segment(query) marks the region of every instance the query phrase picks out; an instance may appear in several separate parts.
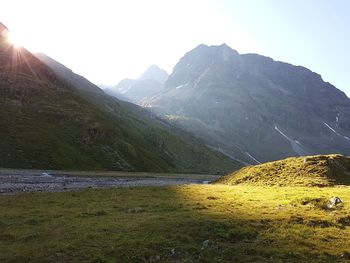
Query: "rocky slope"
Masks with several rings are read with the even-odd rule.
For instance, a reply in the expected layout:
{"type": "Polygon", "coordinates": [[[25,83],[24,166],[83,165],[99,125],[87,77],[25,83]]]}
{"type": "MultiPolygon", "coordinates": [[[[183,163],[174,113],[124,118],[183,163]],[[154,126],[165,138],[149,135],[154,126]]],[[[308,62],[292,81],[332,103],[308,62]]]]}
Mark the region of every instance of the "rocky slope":
{"type": "Polygon", "coordinates": [[[8,43],[6,37],[1,33],[0,42],[0,144],[0,167],[56,169],[105,169],[114,170],[194,172],[219,172],[236,168],[236,164],[203,146],[198,140],[164,122],[159,121],[146,111],[128,103],[122,102],[105,94],[90,82],[66,69],[61,65],[52,69],[23,48],[17,48],[8,43]],[[226,167],[218,171],[216,167],[226,167]]]}
{"type": "Polygon", "coordinates": [[[275,61],[270,58],[254,54],[241,55],[237,52],[224,44],[220,46],[211,46],[201,45],[186,54],[178,63],[164,86],[164,91],[149,99],[143,101],[142,105],[149,108],[164,118],[168,119],[192,132],[205,141],[210,146],[221,151],[232,158],[248,164],[254,164],[294,156],[333,153],[350,154],[350,101],[345,94],[329,83],[323,81],[321,76],[303,67],[275,61]]]}

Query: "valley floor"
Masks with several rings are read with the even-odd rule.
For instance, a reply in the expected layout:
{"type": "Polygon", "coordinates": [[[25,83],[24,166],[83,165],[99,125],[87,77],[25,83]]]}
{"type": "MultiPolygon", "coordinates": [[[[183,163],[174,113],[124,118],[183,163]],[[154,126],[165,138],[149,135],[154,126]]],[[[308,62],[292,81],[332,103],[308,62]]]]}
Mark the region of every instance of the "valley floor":
{"type": "Polygon", "coordinates": [[[0,262],[238,262],[348,262],[350,258],[350,187],[320,188],[263,187],[210,185],[187,185],[164,187],[139,187],[96,189],[58,193],[30,193],[0,196],[0,262]],[[337,195],[345,202],[335,209],[325,209],[321,202],[337,195]]]}
{"type": "Polygon", "coordinates": [[[0,169],[0,194],[14,194],[22,192],[57,192],[68,191],[87,188],[101,188],[114,187],[137,186],[159,186],[207,183],[219,177],[216,175],[187,174],[171,174],[124,172],[110,172],[56,171],[26,170],[0,169]]]}

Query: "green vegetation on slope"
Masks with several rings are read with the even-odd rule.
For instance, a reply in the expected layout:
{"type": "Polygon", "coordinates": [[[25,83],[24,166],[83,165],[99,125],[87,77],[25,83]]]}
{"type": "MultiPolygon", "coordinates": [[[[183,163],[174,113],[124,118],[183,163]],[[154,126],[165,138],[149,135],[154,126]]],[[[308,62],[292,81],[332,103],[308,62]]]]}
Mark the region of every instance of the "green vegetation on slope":
{"type": "Polygon", "coordinates": [[[155,119],[148,113],[127,103],[121,102],[105,94],[92,83],[68,70],[61,74],[68,74],[67,78],[59,77],[47,66],[23,48],[15,49],[0,37],[0,111],[0,167],[15,168],[56,169],[79,170],[110,170],[195,173],[221,173],[231,171],[238,167],[237,163],[227,158],[222,154],[211,151],[199,141],[191,136],[155,119]]]}
{"type": "Polygon", "coordinates": [[[47,83],[37,83],[31,80],[18,77],[13,79],[10,88],[0,83],[0,108],[2,113],[0,117],[1,134],[0,146],[2,150],[0,154],[0,167],[58,169],[96,169],[171,172],[218,172],[216,167],[224,167],[219,172],[233,170],[236,166],[231,161],[209,150],[196,140],[189,141],[188,137],[181,138],[170,132],[165,128],[150,122],[140,120],[142,115],[137,119],[132,112],[123,115],[114,101],[114,110],[120,113],[120,117],[115,114],[107,114],[73,92],[65,91],[57,91],[53,85],[46,87],[47,83]],[[18,107],[14,105],[17,101],[18,107]]]}
{"type": "Polygon", "coordinates": [[[344,262],[350,258],[350,208],[349,204],[350,192],[348,187],[317,188],[319,187],[263,187],[243,185],[236,186],[214,185],[193,185],[178,187],[146,187],[99,190],[88,190],[79,192],[22,194],[14,196],[0,196],[0,262],[7,262],[243,262],[344,262]],[[326,209],[314,204],[313,200],[326,200],[336,195],[344,200],[344,204],[332,209],[326,209]]]}
{"type": "Polygon", "coordinates": [[[138,106],[124,101],[119,101],[112,97],[105,94],[94,94],[86,92],[79,95],[84,98],[108,116],[124,130],[124,134],[133,139],[133,143],[144,147],[157,156],[160,156],[167,164],[171,164],[171,167],[162,171],[187,173],[191,172],[200,173],[209,173],[220,174],[237,169],[243,165],[218,152],[211,150],[204,145],[203,141],[196,138],[191,134],[177,127],[155,117],[154,115],[138,106]]]}
{"type": "Polygon", "coordinates": [[[259,165],[245,167],[233,173],[223,177],[217,180],[216,183],[232,185],[241,184],[248,184],[272,186],[272,185],[283,186],[321,186],[344,185],[350,185],[350,158],[340,155],[319,155],[317,156],[312,156],[292,158],[288,158],[280,161],[270,162],[259,165]]]}

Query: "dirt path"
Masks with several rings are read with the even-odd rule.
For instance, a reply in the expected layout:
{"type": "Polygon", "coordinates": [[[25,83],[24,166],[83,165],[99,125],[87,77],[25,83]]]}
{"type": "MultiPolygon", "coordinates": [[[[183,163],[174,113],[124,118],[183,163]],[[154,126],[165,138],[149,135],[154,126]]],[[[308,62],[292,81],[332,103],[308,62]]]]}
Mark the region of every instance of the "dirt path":
{"type": "Polygon", "coordinates": [[[79,189],[90,188],[118,187],[133,186],[161,186],[172,185],[195,184],[204,184],[214,179],[217,176],[203,175],[171,175],[170,178],[166,178],[164,174],[160,175],[156,174],[143,174],[132,173],[128,176],[124,171],[119,177],[118,172],[108,175],[108,177],[94,177],[90,171],[88,176],[84,176],[84,172],[82,172],[77,176],[77,172],[72,173],[55,171],[53,172],[48,172],[33,170],[11,170],[5,169],[0,171],[0,194],[14,194],[22,192],[46,192],[67,191],[79,189]]]}

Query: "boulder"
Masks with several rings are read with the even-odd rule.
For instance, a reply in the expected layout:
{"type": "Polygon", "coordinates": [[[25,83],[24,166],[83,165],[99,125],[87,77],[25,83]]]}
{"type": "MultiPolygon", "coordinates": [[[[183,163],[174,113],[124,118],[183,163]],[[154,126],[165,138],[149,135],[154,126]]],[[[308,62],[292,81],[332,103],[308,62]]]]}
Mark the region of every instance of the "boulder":
{"type": "Polygon", "coordinates": [[[330,209],[335,207],[339,204],[343,203],[343,200],[336,196],[335,196],[331,198],[330,198],[327,203],[326,205],[328,209],[329,208],[330,209]]]}

